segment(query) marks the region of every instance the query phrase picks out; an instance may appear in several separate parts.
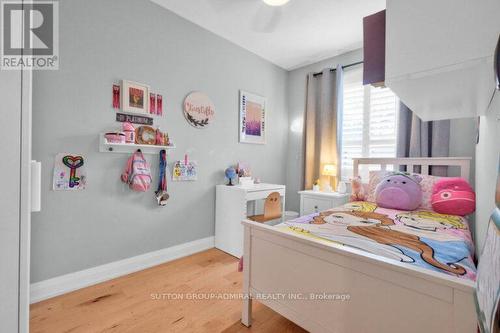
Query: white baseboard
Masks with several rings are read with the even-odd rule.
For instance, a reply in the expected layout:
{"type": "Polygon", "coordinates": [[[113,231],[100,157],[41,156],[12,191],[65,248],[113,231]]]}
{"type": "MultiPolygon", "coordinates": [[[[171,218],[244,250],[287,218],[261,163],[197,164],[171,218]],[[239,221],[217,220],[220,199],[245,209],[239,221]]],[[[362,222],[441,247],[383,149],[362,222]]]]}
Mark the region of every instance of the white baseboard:
{"type": "Polygon", "coordinates": [[[214,247],[214,236],[197,240],[156,251],[133,257],[72,273],[31,284],[30,289],[30,302],[34,303],[82,288],[138,271],[170,261],[199,252],[209,249],[214,247]]]}

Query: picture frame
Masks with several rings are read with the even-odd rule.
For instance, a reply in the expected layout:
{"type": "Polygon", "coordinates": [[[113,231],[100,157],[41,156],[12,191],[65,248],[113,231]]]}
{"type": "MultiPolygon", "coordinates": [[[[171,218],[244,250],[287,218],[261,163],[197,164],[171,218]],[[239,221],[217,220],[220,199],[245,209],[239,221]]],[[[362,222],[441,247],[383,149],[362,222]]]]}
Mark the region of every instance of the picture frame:
{"type": "Polygon", "coordinates": [[[239,103],[239,143],[260,144],[266,144],[266,135],[267,125],[266,121],[267,111],[267,98],[259,95],[242,90],[240,90],[239,103]]]}
{"type": "Polygon", "coordinates": [[[150,88],[148,85],[132,81],[126,80],[121,80],[121,103],[123,112],[139,114],[145,115],[149,115],[149,110],[150,88]]]}

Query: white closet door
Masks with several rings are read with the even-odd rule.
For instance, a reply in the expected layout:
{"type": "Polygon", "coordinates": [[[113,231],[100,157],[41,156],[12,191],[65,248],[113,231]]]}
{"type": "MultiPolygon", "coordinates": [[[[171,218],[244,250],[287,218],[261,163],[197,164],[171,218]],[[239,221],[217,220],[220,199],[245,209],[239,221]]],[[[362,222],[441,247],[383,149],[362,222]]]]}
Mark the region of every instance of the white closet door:
{"type": "Polygon", "coordinates": [[[29,333],[29,271],[30,227],[30,171],[31,149],[31,72],[18,70],[2,70],[0,76],[0,130],[2,134],[1,149],[0,173],[2,177],[0,189],[0,332],[29,333]]]}
{"type": "Polygon", "coordinates": [[[21,159],[21,71],[1,71],[0,86],[2,105],[0,109],[2,137],[6,140],[2,143],[2,161],[0,165],[1,174],[4,175],[0,192],[0,317],[0,332],[18,332],[19,281],[20,219],[20,200],[21,190],[20,181],[21,159]]]}

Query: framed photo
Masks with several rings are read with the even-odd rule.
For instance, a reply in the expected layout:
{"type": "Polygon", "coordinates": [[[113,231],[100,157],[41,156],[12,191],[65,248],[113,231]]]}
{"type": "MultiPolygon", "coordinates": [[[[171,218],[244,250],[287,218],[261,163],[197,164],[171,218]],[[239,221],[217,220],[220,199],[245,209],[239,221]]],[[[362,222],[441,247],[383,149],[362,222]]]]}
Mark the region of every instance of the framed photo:
{"type": "Polygon", "coordinates": [[[239,106],[240,110],[239,125],[239,143],[266,144],[266,122],[267,100],[265,97],[261,96],[241,90],[240,91],[240,101],[239,106]]]}
{"type": "Polygon", "coordinates": [[[140,83],[130,81],[126,80],[122,80],[122,88],[121,86],[122,94],[122,109],[124,112],[142,114],[149,114],[149,103],[150,95],[149,90],[151,89],[147,85],[140,83]]]}

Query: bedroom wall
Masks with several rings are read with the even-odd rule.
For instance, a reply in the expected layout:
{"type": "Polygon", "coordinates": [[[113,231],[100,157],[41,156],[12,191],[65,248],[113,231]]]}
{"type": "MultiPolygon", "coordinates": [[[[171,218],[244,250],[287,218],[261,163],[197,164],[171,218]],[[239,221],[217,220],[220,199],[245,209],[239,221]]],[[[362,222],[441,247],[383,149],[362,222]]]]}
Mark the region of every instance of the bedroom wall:
{"type": "MultiPolygon", "coordinates": [[[[287,187],[287,210],[299,211],[299,196],[296,191],[302,190],[303,164],[303,132],[292,131],[292,125],[297,123],[298,120],[302,120],[305,107],[306,89],[306,75],[311,72],[317,72],[327,68],[331,68],[336,67],[339,63],[344,65],[364,60],[362,49],[358,49],[314,64],[299,68],[289,72],[288,79],[288,96],[289,118],[290,123],[288,139],[289,141],[288,149],[287,187]]],[[[450,145],[450,156],[469,156],[474,158],[475,153],[476,127],[475,119],[458,119],[451,122],[450,145]]],[[[474,173],[474,161],[472,164],[472,176],[474,173]]]]}
{"type": "Polygon", "coordinates": [[[476,147],[476,169],[481,171],[476,173],[476,222],[475,227],[477,256],[479,255],[483,245],[490,216],[495,206],[495,198],[496,180],[499,176],[500,132],[500,92],[497,91],[496,95],[486,115],[480,118],[480,137],[478,145],[476,147]]]}
{"type": "MultiPolygon", "coordinates": [[[[223,170],[239,160],[247,161],[252,166],[254,175],[266,182],[285,183],[288,125],[286,92],[287,74],[284,70],[146,0],[82,1],[60,0],[60,69],[56,71],[35,71],[33,81],[33,158],[43,162],[42,189],[42,211],[32,215],[31,283],[214,235],[215,185],[224,182],[223,170]],[[185,153],[199,163],[199,180],[191,183],[169,183],[170,200],[165,208],[156,205],[152,190],[144,194],[133,193],[118,179],[128,155],[98,152],[98,133],[119,127],[114,120],[115,112],[111,107],[111,87],[121,78],[147,83],[164,98],[164,116],[155,120],[155,124],[168,131],[177,146],[168,157],[169,161],[182,159],[185,153]],[[238,92],[240,88],[268,97],[267,145],[238,144],[238,92]],[[54,155],[60,152],[85,154],[88,176],[88,188],[78,192],[56,192],[51,189],[54,155]],[[216,121],[205,130],[192,128],[184,119],[181,109],[183,98],[193,90],[206,91],[216,105],[216,121]]],[[[147,159],[153,164],[152,173],[157,187],[157,156],[148,155],[147,159]]]]}

